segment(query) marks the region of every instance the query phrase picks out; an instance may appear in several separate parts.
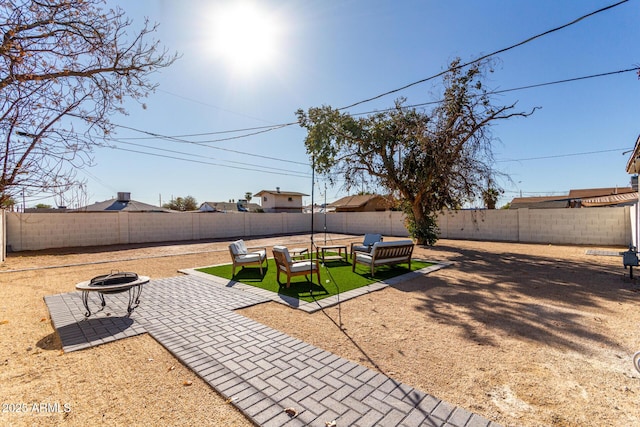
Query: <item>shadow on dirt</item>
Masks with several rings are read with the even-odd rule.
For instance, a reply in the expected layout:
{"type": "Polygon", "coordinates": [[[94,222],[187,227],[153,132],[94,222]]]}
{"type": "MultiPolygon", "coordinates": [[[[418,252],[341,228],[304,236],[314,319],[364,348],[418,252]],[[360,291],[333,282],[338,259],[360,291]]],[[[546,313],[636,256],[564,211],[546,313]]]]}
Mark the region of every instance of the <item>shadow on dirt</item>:
{"type": "Polygon", "coordinates": [[[496,345],[501,336],[519,336],[526,340],[533,340],[551,346],[589,353],[595,345],[620,345],[601,332],[606,329],[598,327],[603,321],[595,311],[608,312],[603,302],[610,301],[625,304],[637,304],[640,300],[637,285],[623,277],[622,261],[619,270],[615,270],[610,263],[602,263],[600,257],[587,258],[583,261],[571,261],[513,253],[498,253],[458,248],[452,245],[438,245],[428,249],[434,253],[443,252],[454,265],[435,274],[392,286],[400,291],[421,294],[419,309],[436,322],[457,327],[472,341],[480,345],[496,345]],[[449,269],[456,269],[463,274],[447,275],[449,269]]]}

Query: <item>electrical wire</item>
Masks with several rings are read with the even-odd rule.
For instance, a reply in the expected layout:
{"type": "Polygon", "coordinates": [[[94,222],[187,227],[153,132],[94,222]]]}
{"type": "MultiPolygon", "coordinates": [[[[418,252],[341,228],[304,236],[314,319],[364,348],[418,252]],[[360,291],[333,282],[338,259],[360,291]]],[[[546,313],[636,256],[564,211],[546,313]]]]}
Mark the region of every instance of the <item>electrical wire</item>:
{"type": "MultiPolygon", "coordinates": [[[[172,138],[181,138],[201,136],[205,136],[223,134],[230,133],[243,132],[257,130],[273,128],[278,128],[297,124],[297,122],[293,122],[291,123],[279,124],[275,125],[263,126],[247,128],[227,130],[192,134],[176,135],[166,136],[172,138]]],[[[138,140],[149,139],[154,139],[158,137],[152,136],[147,137],[139,137],[119,138],[122,139],[138,140]]]]}
{"type": "MultiPolygon", "coordinates": [[[[129,126],[119,125],[116,124],[116,126],[152,136],[158,139],[182,143],[195,145],[212,149],[224,151],[258,158],[300,165],[309,166],[309,164],[307,163],[295,161],[288,159],[273,157],[240,151],[227,148],[206,145],[205,143],[201,142],[191,141],[179,138],[167,136],[152,132],[134,128],[129,126]]],[[[278,129],[287,125],[285,124],[278,127],[278,129]]],[[[107,141],[114,140],[112,139],[104,139],[107,141]]],[[[273,128],[270,130],[274,130],[277,128],[273,128]]]]}
{"type": "Polygon", "coordinates": [[[161,89],[155,89],[159,92],[162,92],[173,96],[179,98],[203,105],[217,110],[222,111],[233,114],[238,116],[247,118],[268,123],[266,120],[245,114],[226,109],[207,103],[187,97],[171,92],[161,89]]]}
{"type": "MultiPolygon", "coordinates": [[[[267,128],[255,128],[262,130],[241,135],[231,137],[200,141],[187,141],[182,139],[178,137],[168,136],[159,134],[148,131],[144,131],[134,128],[127,126],[115,124],[113,125],[115,126],[144,133],[156,138],[160,138],[180,142],[203,145],[207,143],[219,142],[239,139],[243,138],[257,135],[297,124],[297,123],[288,123],[277,125],[271,126],[267,128]]],[[[224,133],[235,132],[233,131],[228,131],[224,133]]]]}
{"type": "MultiPolygon", "coordinates": [[[[507,89],[496,90],[487,92],[487,95],[493,95],[506,93],[515,91],[524,90],[541,87],[573,82],[595,78],[603,77],[632,72],[639,71],[640,67],[636,66],[636,67],[608,72],[576,77],[553,81],[534,84],[507,89]]],[[[438,100],[434,101],[431,101],[415,104],[403,106],[400,108],[407,109],[439,104],[444,100],[438,100]]],[[[358,113],[351,113],[352,116],[360,116],[383,112],[393,111],[397,108],[394,107],[390,108],[358,113]]]]}
{"type": "Polygon", "coordinates": [[[495,163],[514,162],[518,162],[536,160],[551,159],[567,157],[579,156],[584,155],[597,154],[609,152],[616,152],[621,151],[628,150],[628,146],[624,148],[621,148],[602,150],[586,152],[571,153],[555,155],[544,156],[527,158],[519,159],[512,159],[496,160],[495,163]]]}
{"type": "Polygon", "coordinates": [[[216,163],[199,160],[181,158],[173,156],[165,155],[154,153],[146,152],[142,151],[109,146],[108,148],[123,151],[165,158],[190,162],[234,169],[235,170],[248,170],[248,171],[265,173],[277,175],[292,176],[300,178],[309,178],[309,175],[303,175],[292,173],[277,172],[263,171],[257,171],[254,169],[246,167],[242,167],[232,166],[216,163]]]}
{"type": "MultiPolygon", "coordinates": [[[[206,157],[207,159],[212,160],[217,160],[225,162],[230,163],[258,168],[267,169],[278,171],[289,172],[293,172],[308,176],[310,177],[312,175],[297,171],[292,171],[288,169],[277,168],[243,162],[228,160],[219,159],[212,157],[206,157]]],[[[111,141],[115,141],[122,144],[135,146],[160,151],[177,154],[203,158],[201,155],[197,154],[188,153],[175,150],[165,149],[131,142],[123,141],[119,141],[115,139],[111,141]]]]}
{"type": "Polygon", "coordinates": [[[359,101],[338,109],[343,110],[359,105],[405,90],[409,88],[429,81],[455,70],[462,69],[483,60],[523,45],[542,37],[556,32],[573,25],[585,19],[616,7],[629,1],[630,0],[622,0],[618,2],[602,8],[582,16],[570,22],[530,37],[520,42],[479,57],[475,59],[447,69],[441,72],[423,79],[407,84],[403,86],[363,100],[359,101]]]}
{"type": "MultiPolygon", "coordinates": [[[[146,137],[119,137],[118,140],[141,140],[154,139],[177,140],[180,142],[206,146],[205,143],[224,141],[229,139],[223,139],[199,141],[192,141],[182,140],[182,138],[242,132],[260,130],[271,131],[298,124],[297,122],[289,122],[275,125],[235,129],[192,134],[178,135],[163,135],[153,132],[118,124],[113,124],[115,126],[141,133],[150,135],[146,137]]],[[[632,72],[640,70],[639,66],[631,68],[618,70],[546,82],[527,85],[513,88],[496,90],[487,92],[488,95],[493,95],[541,87],[568,83],[596,78],[604,77],[632,72]]],[[[437,100],[403,106],[403,109],[413,108],[439,104],[443,100],[437,100]]],[[[384,109],[367,111],[356,113],[352,113],[353,116],[360,116],[383,112],[393,111],[396,107],[384,109]]],[[[210,147],[210,148],[229,151],[239,154],[252,154],[244,152],[231,150],[218,147],[210,147]]],[[[237,139],[253,136],[263,132],[242,135],[232,138],[237,139]]],[[[291,161],[280,159],[274,159],[277,160],[291,162],[291,161]]]]}
{"type": "MultiPolygon", "coordinates": [[[[122,141],[125,139],[129,140],[142,139],[159,139],[196,145],[204,147],[262,159],[309,166],[309,163],[298,162],[288,159],[277,158],[220,147],[206,145],[203,141],[188,141],[181,138],[192,136],[199,136],[238,132],[252,130],[261,130],[266,129],[267,131],[276,130],[297,123],[285,123],[278,125],[239,129],[178,136],[168,136],[149,131],[139,129],[128,126],[115,124],[115,126],[145,134],[151,136],[142,138],[122,138],[104,139],[107,141],[122,143],[135,144],[122,141]]],[[[640,66],[631,68],[559,80],[488,92],[488,94],[500,94],[509,92],[572,82],[621,74],[640,70],[640,66]]],[[[515,162],[541,159],[554,158],[554,155],[537,158],[513,159],[500,160],[496,162],[515,162]]],[[[402,108],[414,108],[442,102],[440,101],[431,101],[429,102],[421,103],[404,106],[402,108]]],[[[365,115],[382,112],[391,111],[395,108],[351,114],[355,116],[365,115]]],[[[558,155],[558,157],[563,157],[599,153],[599,152],[587,152],[585,153],[573,153],[558,155]]],[[[193,154],[177,151],[163,150],[189,156],[193,156],[193,154]]],[[[605,150],[600,152],[614,151],[619,151],[616,149],[611,150],[605,150]]],[[[243,164],[243,162],[239,162],[227,161],[232,163],[243,164]]],[[[154,147],[142,146],[148,148],[162,150],[154,147]]],[[[244,165],[251,166],[252,164],[244,163],[244,165]]],[[[138,151],[138,153],[145,154],[144,152],[138,151]]]]}
{"type": "Polygon", "coordinates": [[[509,92],[514,91],[536,88],[546,86],[566,83],[578,81],[588,79],[608,76],[617,74],[621,74],[640,70],[640,67],[635,67],[626,69],[609,72],[602,73],[586,76],[572,78],[550,82],[531,85],[508,89],[493,91],[488,94],[500,94],[509,92]]]}

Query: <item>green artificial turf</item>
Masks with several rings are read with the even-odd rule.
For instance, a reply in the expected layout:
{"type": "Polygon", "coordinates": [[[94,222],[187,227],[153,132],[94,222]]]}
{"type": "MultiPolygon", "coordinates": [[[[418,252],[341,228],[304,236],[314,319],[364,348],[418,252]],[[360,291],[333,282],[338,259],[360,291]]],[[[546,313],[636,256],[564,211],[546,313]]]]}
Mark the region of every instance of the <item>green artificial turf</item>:
{"type": "MultiPolygon", "coordinates": [[[[257,266],[247,266],[243,268],[236,268],[236,275],[233,279],[239,282],[299,299],[308,302],[325,298],[370,284],[433,265],[427,262],[412,260],[410,271],[405,263],[392,266],[381,266],[376,268],[375,277],[371,277],[370,270],[367,266],[356,264],[355,274],[351,270],[353,266],[343,261],[331,261],[320,267],[321,284],[317,284],[317,275],[313,275],[313,283],[308,281],[305,276],[292,276],[290,287],[286,289],[286,274],[281,274],[280,278],[282,285],[279,285],[276,279],[276,269],[274,260],[269,258],[266,269],[263,263],[264,276],[262,277],[257,266]]],[[[223,265],[196,269],[198,271],[228,279],[232,279],[232,264],[223,265]]]]}

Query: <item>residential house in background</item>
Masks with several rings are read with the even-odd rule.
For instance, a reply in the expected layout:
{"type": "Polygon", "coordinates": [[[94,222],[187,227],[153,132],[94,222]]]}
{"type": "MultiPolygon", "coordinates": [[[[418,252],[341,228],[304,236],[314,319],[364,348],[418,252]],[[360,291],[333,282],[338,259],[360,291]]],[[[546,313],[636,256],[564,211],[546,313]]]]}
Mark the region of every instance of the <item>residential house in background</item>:
{"type": "Polygon", "coordinates": [[[69,212],[76,212],[80,211],[93,212],[118,212],[122,211],[131,212],[152,212],[173,213],[178,212],[173,210],[160,207],[137,201],[131,199],[131,194],[128,192],[118,192],[117,198],[110,199],[73,210],[66,210],[69,212]]]}
{"type": "Polygon", "coordinates": [[[269,213],[280,212],[303,213],[303,208],[302,197],[307,196],[309,194],[287,191],[282,191],[277,186],[275,191],[269,190],[262,190],[254,195],[255,197],[260,198],[263,211],[269,213]]]}
{"type": "Polygon", "coordinates": [[[356,195],[352,196],[347,196],[329,204],[329,207],[334,208],[336,212],[363,212],[384,211],[390,209],[390,203],[386,198],[380,195],[356,195]]]}
{"type": "MultiPolygon", "coordinates": [[[[640,171],[640,135],[636,140],[634,148],[628,161],[626,167],[626,173],[632,174],[631,181],[632,188],[637,192],[638,190],[638,174],[640,171]]],[[[640,241],[640,207],[636,200],[635,209],[635,217],[632,221],[632,245],[637,248],[640,241]]]]}
{"type": "Polygon", "coordinates": [[[239,200],[236,202],[203,202],[197,211],[204,212],[224,212],[222,213],[231,212],[257,212],[261,210],[261,206],[255,203],[249,203],[245,200],[239,200]]]}
{"type": "Polygon", "coordinates": [[[527,197],[522,197],[514,198],[511,203],[509,209],[515,209],[525,208],[534,209],[565,208],[584,208],[614,206],[629,206],[637,203],[638,197],[637,189],[630,187],[613,187],[610,188],[576,189],[570,190],[568,194],[555,196],[527,197]]]}
{"type": "Polygon", "coordinates": [[[634,190],[632,187],[616,187],[612,188],[587,189],[577,190],[571,190],[569,193],[569,198],[575,205],[574,207],[591,207],[614,206],[628,206],[636,203],[638,199],[637,189],[634,190]]]}
{"type": "Polygon", "coordinates": [[[564,208],[569,207],[568,195],[564,195],[560,196],[552,196],[530,197],[518,197],[513,199],[509,205],[509,209],[531,208],[535,209],[564,208]]]}

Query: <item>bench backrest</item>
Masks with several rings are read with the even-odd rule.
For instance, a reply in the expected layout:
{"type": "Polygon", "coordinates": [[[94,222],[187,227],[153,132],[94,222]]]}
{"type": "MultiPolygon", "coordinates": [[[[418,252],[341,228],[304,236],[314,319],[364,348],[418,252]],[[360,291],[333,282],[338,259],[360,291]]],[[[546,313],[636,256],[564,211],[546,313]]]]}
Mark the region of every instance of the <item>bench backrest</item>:
{"type": "Polygon", "coordinates": [[[403,241],[384,242],[374,243],[371,253],[371,256],[376,259],[392,258],[405,257],[410,258],[413,252],[414,244],[412,240],[401,240],[403,241]]]}

